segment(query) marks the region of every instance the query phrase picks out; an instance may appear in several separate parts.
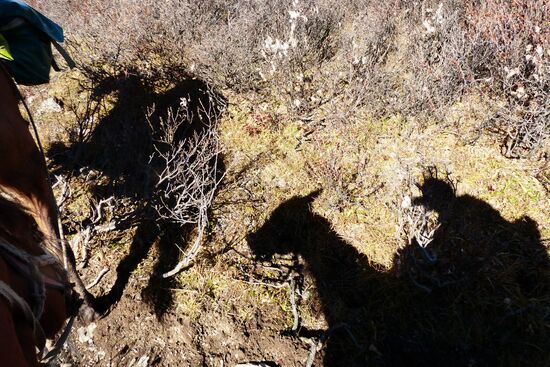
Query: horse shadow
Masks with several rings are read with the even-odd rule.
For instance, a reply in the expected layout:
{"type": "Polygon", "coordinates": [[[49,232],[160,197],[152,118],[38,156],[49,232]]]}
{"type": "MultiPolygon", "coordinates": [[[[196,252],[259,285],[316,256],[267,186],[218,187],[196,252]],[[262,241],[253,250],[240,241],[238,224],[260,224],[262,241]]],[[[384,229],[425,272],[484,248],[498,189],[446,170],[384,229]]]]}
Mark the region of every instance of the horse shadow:
{"type": "MultiPolygon", "coordinates": [[[[108,312],[121,298],[132,273],[147,257],[154,245],[157,250],[156,261],[147,286],[142,292],[142,297],[152,305],[157,316],[161,318],[173,303],[171,289],[175,286],[173,278],[163,278],[160,274],[172,269],[178,262],[180,248],[185,248],[193,232],[193,226],[176,224],[161,218],[152,205],[158,180],[158,172],[162,171],[163,163],[154,152],[167,148],[158,139],[162,123],[169,118],[169,111],[177,112],[184,102],[188,113],[187,122],[179,126],[174,133],[174,144],[206,131],[209,127],[207,122],[218,117],[225,107],[226,100],[202,80],[189,77],[184,77],[169,88],[160,88],[155,79],[132,70],[112,75],[92,76],[91,99],[95,101],[108,100],[114,95],[115,101],[108,114],[92,125],[92,129],[68,146],[58,143],[50,148],[48,155],[54,166],[53,174],[76,175],[85,173],[102,178],[93,181],[91,190],[95,201],[113,198],[117,202],[123,201],[135,209],[121,215],[125,219],[117,223],[117,229],[136,228],[129,252],[119,263],[116,270],[117,276],[114,284],[107,293],[96,297],[92,302],[94,309],[101,314],[108,312]],[[167,91],[158,93],[159,88],[167,91]]],[[[223,156],[218,161],[220,176],[223,171],[223,156]]],[[[91,121],[95,116],[87,116],[91,121]]],[[[82,223],[83,227],[92,223],[82,223]]]]}
{"type": "MultiPolygon", "coordinates": [[[[452,185],[442,179],[430,178],[421,187],[423,195],[413,201],[437,212],[441,224],[428,248],[422,249],[414,244],[402,249],[395,255],[393,268],[387,271],[379,269],[363,254],[336,233],[328,220],[312,211],[311,205],[320,192],[292,198],[275,209],[264,225],[248,236],[248,244],[259,261],[274,261],[276,255],[292,254],[303,259],[305,276],[314,281],[320,305],[319,310],[325,318],[329,328],[320,337],[325,340],[322,358],[324,366],[474,366],[547,365],[550,340],[546,327],[550,313],[549,260],[535,222],[526,217],[510,223],[486,202],[468,195],[457,196],[452,185]]],[[[297,335],[311,335],[311,331],[302,327],[297,335]]]]}

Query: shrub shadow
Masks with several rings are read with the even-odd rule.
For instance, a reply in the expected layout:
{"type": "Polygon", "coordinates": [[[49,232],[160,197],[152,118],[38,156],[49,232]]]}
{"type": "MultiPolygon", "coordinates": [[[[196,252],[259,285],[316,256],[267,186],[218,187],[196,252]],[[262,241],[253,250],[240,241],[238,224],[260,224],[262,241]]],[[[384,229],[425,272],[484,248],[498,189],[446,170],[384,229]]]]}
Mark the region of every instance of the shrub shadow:
{"type": "MultiPolygon", "coordinates": [[[[315,283],[322,312],[328,324],[323,359],[325,366],[470,366],[548,365],[550,340],[546,327],[550,313],[549,260],[535,222],[526,217],[514,222],[508,222],[486,202],[468,195],[456,196],[453,187],[445,181],[430,177],[421,187],[423,195],[413,201],[418,205],[424,205],[438,213],[441,225],[435,233],[433,241],[425,250],[414,244],[399,251],[391,271],[378,270],[367,257],[340,237],[325,218],[311,211],[311,205],[318,193],[293,198],[280,205],[261,228],[248,236],[248,243],[259,261],[273,261],[275,255],[293,254],[303,259],[306,275],[315,283]]],[[[303,328],[297,334],[312,334],[303,328]]]]}
{"type": "MultiPolygon", "coordinates": [[[[96,201],[112,197],[122,207],[127,207],[129,212],[120,215],[125,219],[118,223],[117,229],[136,226],[136,230],[128,253],[116,267],[117,278],[109,292],[94,299],[92,303],[98,313],[108,312],[121,298],[132,273],[147,257],[154,244],[157,248],[156,262],[147,286],[142,292],[143,298],[152,305],[158,317],[162,317],[173,301],[170,289],[175,286],[173,278],[162,278],[161,274],[173,268],[178,262],[180,248],[185,248],[193,230],[192,226],[178,225],[160,218],[152,205],[152,199],[158,178],[157,174],[162,168],[162,162],[152,159],[157,144],[156,137],[163,119],[167,119],[169,110],[177,111],[184,98],[190,113],[188,124],[181,125],[176,132],[176,142],[186,139],[205,130],[207,126],[203,121],[209,121],[212,116],[220,114],[225,105],[225,98],[211,90],[207,83],[197,79],[185,77],[163,93],[156,93],[160,88],[154,77],[141,75],[136,71],[131,70],[114,75],[96,75],[91,77],[93,87],[90,91],[91,98],[97,101],[115,97],[115,102],[108,114],[92,125],[93,130],[86,132],[80,140],[68,146],[58,143],[47,152],[55,167],[54,174],[75,175],[90,173],[100,176],[102,180],[93,180],[91,191],[96,201]]],[[[218,165],[223,172],[223,163],[218,165]]]]}

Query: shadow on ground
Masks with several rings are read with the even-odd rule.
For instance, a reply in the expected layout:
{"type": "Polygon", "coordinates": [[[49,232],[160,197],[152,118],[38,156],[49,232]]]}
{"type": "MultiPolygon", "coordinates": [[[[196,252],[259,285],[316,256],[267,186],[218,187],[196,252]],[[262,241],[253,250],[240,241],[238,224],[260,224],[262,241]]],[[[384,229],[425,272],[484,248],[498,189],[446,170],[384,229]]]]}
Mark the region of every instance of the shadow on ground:
{"type": "MultiPolygon", "coordinates": [[[[486,202],[469,195],[456,196],[453,188],[448,182],[430,177],[421,187],[423,195],[413,202],[438,212],[441,225],[435,233],[433,242],[425,250],[412,246],[402,249],[395,258],[393,269],[388,272],[377,270],[366,257],[335,233],[327,220],[310,209],[318,193],[293,198],[280,205],[261,228],[248,236],[249,245],[259,260],[272,261],[275,255],[291,254],[298,255],[303,259],[306,276],[313,280],[317,289],[321,312],[325,315],[330,330],[320,336],[326,339],[323,354],[324,366],[541,366],[549,364],[550,336],[547,329],[550,316],[549,260],[535,222],[527,217],[510,223],[486,202]]],[[[311,336],[313,331],[302,328],[297,334],[311,336]]]]}
{"type": "Polygon", "coordinates": [[[188,124],[181,125],[175,133],[177,142],[202,132],[208,127],[205,122],[220,114],[225,104],[223,97],[213,92],[206,83],[200,80],[186,77],[169,87],[161,86],[154,77],[141,75],[134,70],[114,75],[93,76],[90,93],[92,100],[99,101],[109,96],[115,101],[108,114],[95,123],[93,115],[88,116],[75,142],[68,146],[58,143],[47,152],[55,167],[54,174],[73,175],[92,174],[100,177],[91,183],[94,200],[99,201],[113,197],[117,207],[127,208],[127,212],[120,214],[124,219],[117,223],[118,229],[137,227],[129,252],[116,268],[117,278],[109,292],[96,298],[92,302],[97,312],[104,313],[110,310],[121,298],[131,274],[147,257],[154,244],[158,248],[155,266],[147,287],[143,291],[144,298],[152,304],[158,317],[162,317],[172,303],[170,288],[174,287],[172,279],[164,279],[160,275],[178,264],[179,248],[185,248],[194,227],[174,224],[160,218],[152,206],[153,199],[159,172],[163,163],[151,158],[156,148],[162,148],[156,139],[162,119],[167,120],[168,110],[177,111],[184,99],[190,113],[188,124]],[[159,94],[156,90],[166,90],[159,94]]]}

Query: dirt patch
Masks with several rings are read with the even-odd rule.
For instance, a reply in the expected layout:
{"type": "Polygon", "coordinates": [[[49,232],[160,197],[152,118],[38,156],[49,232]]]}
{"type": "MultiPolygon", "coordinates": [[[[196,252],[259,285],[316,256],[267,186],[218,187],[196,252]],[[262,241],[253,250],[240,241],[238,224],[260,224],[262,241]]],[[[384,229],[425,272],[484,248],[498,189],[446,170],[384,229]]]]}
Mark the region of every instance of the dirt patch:
{"type": "MultiPolygon", "coordinates": [[[[198,318],[193,318],[184,314],[184,310],[177,305],[170,307],[160,319],[155,313],[154,307],[143,294],[147,286],[148,277],[140,276],[140,272],[135,272],[130,278],[123,295],[107,314],[88,326],[76,323],[63,353],[58,362],[62,366],[201,366],[230,366],[253,361],[268,361],[280,366],[303,366],[308,354],[308,348],[306,344],[291,338],[281,336],[273,332],[275,326],[263,323],[261,315],[257,315],[252,321],[243,323],[229,315],[221,315],[214,310],[202,310],[198,318]]],[[[90,283],[106,263],[95,256],[83,272],[85,283],[90,283]]],[[[95,289],[98,296],[107,290],[115,281],[114,271],[111,270],[95,289]]],[[[107,263],[116,264],[122,259],[111,257],[107,263]]],[[[152,259],[146,259],[143,267],[149,267],[152,259]]]]}

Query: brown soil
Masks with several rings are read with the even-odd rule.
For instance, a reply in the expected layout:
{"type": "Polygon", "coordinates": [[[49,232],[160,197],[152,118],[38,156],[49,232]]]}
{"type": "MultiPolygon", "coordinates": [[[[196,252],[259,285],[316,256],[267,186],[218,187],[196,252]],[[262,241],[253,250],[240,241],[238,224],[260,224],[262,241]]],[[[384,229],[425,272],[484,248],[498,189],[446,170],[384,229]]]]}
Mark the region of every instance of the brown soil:
{"type": "MultiPolygon", "coordinates": [[[[120,301],[113,306],[111,311],[88,326],[83,325],[77,321],[63,353],[58,362],[62,366],[137,366],[234,366],[240,364],[265,361],[269,362],[268,366],[303,366],[308,355],[308,346],[299,340],[273,333],[274,325],[266,324],[260,315],[256,315],[256,319],[243,323],[228,315],[221,315],[214,310],[201,310],[199,316],[194,318],[182,314],[177,306],[172,306],[159,318],[150,302],[142,294],[147,285],[148,278],[135,273],[130,278],[120,301]]],[[[83,281],[87,284],[94,280],[105,264],[116,264],[122,259],[113,257],[100,262],[92,256],[90,263],[84,271],[83,281]]],[[[97,287],[91,289],[98,295],[108,292],[110,285],[115,282],[114,269],[111,269],[97,287]]],[[[151,259],[156,254],[149,254],[151,259]]],[[[148,259],[145,263],[152,262],[148,259]]]]}

